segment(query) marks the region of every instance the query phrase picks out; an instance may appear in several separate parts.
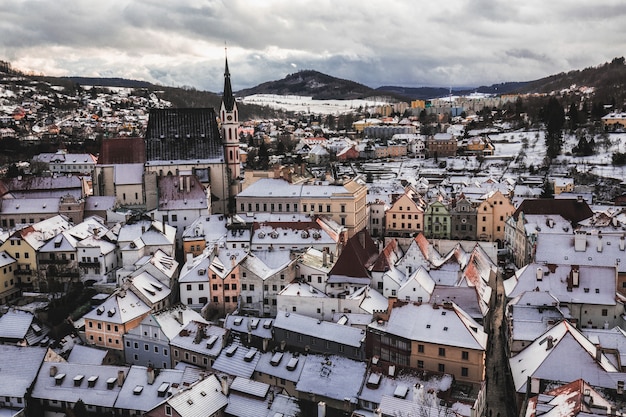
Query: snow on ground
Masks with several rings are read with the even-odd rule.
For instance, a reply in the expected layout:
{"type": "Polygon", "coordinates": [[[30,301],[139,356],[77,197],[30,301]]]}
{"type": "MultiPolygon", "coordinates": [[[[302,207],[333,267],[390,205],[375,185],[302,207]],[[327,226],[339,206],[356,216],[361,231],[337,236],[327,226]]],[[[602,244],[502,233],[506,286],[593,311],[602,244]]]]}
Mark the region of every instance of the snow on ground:
{"type": "Polygon", "coordinates": [[[265,94],[258,94],[244,97],[240,101],[246,104],[253,104],[270,107],[287,111],[300,112],[316,114],[343,114],[355,111],[360,107],[366,108],[387,104],[387,101],[358,99],[350,100],[315,100],[311,97],[301,96],[288,96],[265,94]]]}

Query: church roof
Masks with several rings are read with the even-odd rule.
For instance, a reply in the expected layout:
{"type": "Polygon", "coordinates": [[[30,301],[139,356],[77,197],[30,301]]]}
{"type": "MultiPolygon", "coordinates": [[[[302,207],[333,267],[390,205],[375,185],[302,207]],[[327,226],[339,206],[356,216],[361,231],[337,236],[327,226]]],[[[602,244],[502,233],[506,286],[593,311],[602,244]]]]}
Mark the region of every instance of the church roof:
{"type": "Polygon", "coordinates": [[[225,62],[224,83],[224,87],[223,98],[222,100],[226,111],[232,111],[234,107],[235,100],[233,95],[230,77],[230,71],[229,73],[228,62],[226,58],[225,62]]]}
{"type": "Polygon", "coordinates": [[[223,158],[223,149],[215,112],[213,108],[180,108],[176,109],[151,109],[146,135],[146,161],[189,160],[223,158]]]}

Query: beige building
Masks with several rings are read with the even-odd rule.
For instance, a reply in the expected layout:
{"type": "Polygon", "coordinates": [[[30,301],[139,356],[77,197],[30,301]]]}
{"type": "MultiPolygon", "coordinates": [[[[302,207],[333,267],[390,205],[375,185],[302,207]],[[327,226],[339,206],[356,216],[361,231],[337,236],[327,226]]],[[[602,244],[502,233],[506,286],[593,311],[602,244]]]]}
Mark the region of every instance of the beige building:
{"type": "Polygon", "coordinates": [[[499,191],[493,191],[487,194],[487,198],[479,204],[477,211],[477,239],[483,241],[499,241],[503,242],[505,238],[505,221],[516,211],[510,200],[499,191]]]}
{"type": "Polygon", "coordinates": [[[424,220],[424,209],[418,194],[410,190],[393,201],[392,206],[385,212],[386,236],[401,236],[405,237],[412,236],[416,233],[423,230],[424,220]]]}
{"type": "Polygon", "coordinates": [[[485,378],[485,362],[488,337],[482,326],[473,320],[454,303],[446,302],[442,305],[436,304],[407,303],[390,298],[389,317],[382,317],[368,325],[366,340],[367,358],[376,356],[383,362],[430,372],[453,374],[456,380],[471,383],[481,383],[485,378]]]}
{"type": "Polygon", "coordinates": [[[236,198],[237,212],[242,213],[293,213],[326,216],[347,229],[349,238],[367,226],[366,187],[352,180],[341,185],[331,184],[327,182],[316,182],[312,184],[293,184],[281,179],[273,179],[265,178],[257,181],[241,192],[236,198]]]}
{"type": "Polygon", "coordinates": [[[6,304],[11,300],[19,296],[19,289],[17,286],[17,280],[14,273],[17,267],[17,261],[5,251],[0,251],[0,303],[6,304]]]}

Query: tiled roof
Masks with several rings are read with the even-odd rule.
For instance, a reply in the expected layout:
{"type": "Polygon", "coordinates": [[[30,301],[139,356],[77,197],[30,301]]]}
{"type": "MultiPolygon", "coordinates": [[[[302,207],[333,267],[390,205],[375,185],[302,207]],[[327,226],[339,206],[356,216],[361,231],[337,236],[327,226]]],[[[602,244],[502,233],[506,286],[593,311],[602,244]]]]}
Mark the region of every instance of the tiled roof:
{"type": "Polygon", "coordinates": [[[106,139],[102,141],[100,154],[98,160],[98,164],[102,165],[115,164],[125,164],[140,163],[142,164],[146,162],[146,156],[144,139],[139,137],[120,137],[116,138],[106,139]]]}
{"type": "Polygon", "coordinates": [[[513,214],[514,219],[518,219],[519,213],[530,214],[558,214],[569,221],[575,224],[594,215],[593,212],[586,202],[575,199],[524,199],[513,214]]]}
{"type": "Polygon", "coordinates": [[[146,134],[146,156],[148,161],[163,160],[193,160],[217,158],[223,156],[222,142],[214,109],[210,108],[181,108],[177,109],[151,109],[146,134]]]}

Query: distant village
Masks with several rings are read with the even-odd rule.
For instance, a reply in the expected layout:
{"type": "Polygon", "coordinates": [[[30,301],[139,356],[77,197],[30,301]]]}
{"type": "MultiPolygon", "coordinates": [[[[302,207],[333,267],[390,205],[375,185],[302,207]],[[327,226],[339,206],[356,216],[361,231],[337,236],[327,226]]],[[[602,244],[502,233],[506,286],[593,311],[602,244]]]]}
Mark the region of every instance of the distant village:
{"type": "MultiPolygon", "coordinates": [[[[576,159],[561,159],[541,172],[545,152],[539,132],[517,133],[507,120],[485,124],[483,110],[516,103],[517,96],[453,98],[385,105],[374,110],[377,115],[352,121],[350,130],[329,134],[330,127],[302,116],[297,124],[274,120],[241,121],[227,61],[220,108],[177,108],[153,94],[134,95],[127,89],[84,89],[71,98],[51,86],[47,95],[25,78],[7,74],[0,89],[0,142],[34,146],[51,141],[59,145],[55,152],[39,152],[30,161],[5,161],[0,187],[0,410],[2,416],[242,416],[465,417],[623,415],[625,411],[626,351],[626,198],[619,181],[589,182],[570,173],[576,159]],[[100,142],[98,153],[72,151],[72,146],[100,142]],[[615,193],[598,195],[602,182],[615,193]],[[283,147],[282,152],[266,152],[271,147],[283,147]],[[433,123],[425,130],[425,114],[433,123]]],[[[618,151],[626,116],[613,107],[601,120],[601,131],[614,133],[618,151]]]]}

